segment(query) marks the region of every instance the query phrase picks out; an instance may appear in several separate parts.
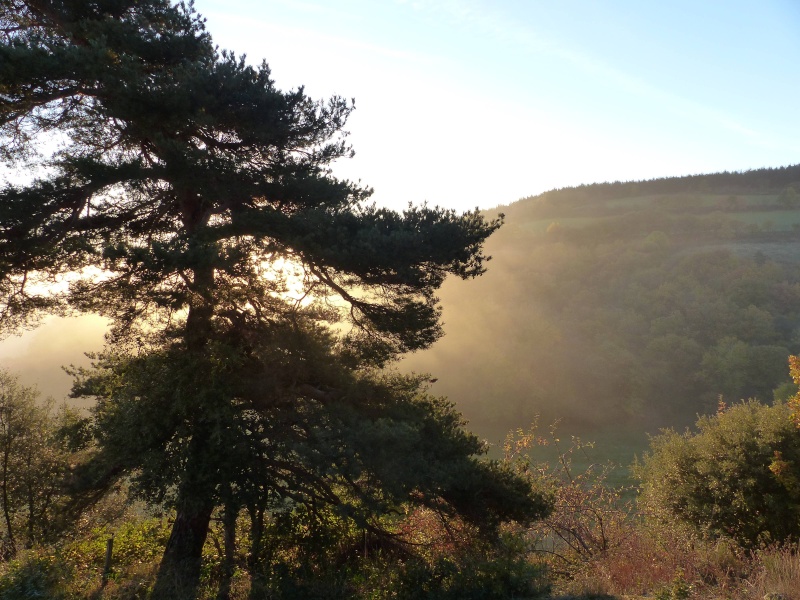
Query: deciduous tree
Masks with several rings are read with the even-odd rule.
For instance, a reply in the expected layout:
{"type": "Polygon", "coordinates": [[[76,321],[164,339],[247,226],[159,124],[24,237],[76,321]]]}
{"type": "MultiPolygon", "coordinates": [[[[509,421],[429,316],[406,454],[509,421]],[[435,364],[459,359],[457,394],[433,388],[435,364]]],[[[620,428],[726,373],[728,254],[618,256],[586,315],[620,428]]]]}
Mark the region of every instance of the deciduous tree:
{"type": "Polygon", "coordinates": [[[67,525],[64,518],[67,501],[65,484],[74,450],[78,450],[80,434],[73,426],[78,422],[76,413],[65,408],[54,412],[52,399],[42,400],[35,388],[22,385],[14,375],[0,369],[0,557],[11,558],[20,548],[29,548],[35,544],[49,541],[67,525]]]}

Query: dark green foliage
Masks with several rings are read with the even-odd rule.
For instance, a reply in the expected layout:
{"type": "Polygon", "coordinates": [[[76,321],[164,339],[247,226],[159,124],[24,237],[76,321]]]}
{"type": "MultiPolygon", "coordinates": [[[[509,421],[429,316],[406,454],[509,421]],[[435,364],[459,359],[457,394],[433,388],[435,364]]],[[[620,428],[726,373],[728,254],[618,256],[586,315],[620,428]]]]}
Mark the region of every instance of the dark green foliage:
{"type": "Polygon", "coordinates": [[[502,600],[510,598],[524,598],[529,599],[546,597],[549,588],[544,579],[542,566],[533,564],[522,554],[511,557],[504,557],[493,554],[485,555],[478,555],[463,557],[458,561],[448,558],[437,559],[432,565],[410,562],[399,576],[394,597],[403,600],[502,600]]]}
{"type": "Polygon", "coordinates": [[[800,433],[791,420],[789,407],[783,403],[768,407],[753,400],[722,409],[716,416],[701,417],[697,422],[698,432],[680,434],[670,429],[651,439],[651,450],[633,470],[641,485],[640,510],[648,517],[667,521],[676,520],[712,537],[728,537],[748,548],[767,542],[797,541],[800,534],[800,433]]]}
{"type": "Polygon", "coordinates": [[[0,18],[9,28],[0,51],[0,117],[8,161],[20,160],[31,169],[44,161],[52,175],[23,186],[7,185],[0,193],[2,279],[6,319],[12,324],[31,317],[38,308],[68,305],[105,314],[123,327],[138,321],[165,318],[193,305],[198,313],[198,294],[218,319],[235,310],[243,320],[254,314],[244,309],[280,286],[262,279],[272,262],[289,260],[316,282],[315,296],[334,293],[350,303],[352,320],[378,336],[389,353],[423,347],[438,337],[438,312],[432,292],[449,272],[466,278],[483,272],[482,240],[498,226],[475,213],[462,216],[441,209],[411,208],[402,215],[362,204],[372,190],[330,176],[328,164],[351,153],[341,130],[353,106],[340,98],[315,103],[300,91],[277,91],[267,66],[251,67],[230,53],[216,53],[197,13],[156,0],[142,3],[111,2],[84,7],[81,3],[5,2],[0,18]],[[67,294],[30,284],[90,266],[101,268],[113,276],[76,278],[67,294]],[[64,149],[37,161],[35,154],[47,132],[62,134],[69,141],[64,149]]]}
{"type": "Polygon", "coordinates": [[[506,532],[491,542],[474,535],[476,530],[459,521],[451,522],[447,531],[442,530],[442,521],[431,511],[423,510],[404,515],[391,515],[383,518],[387,527],[393,529],[394,537],[377,538],[331,512],[318,516],[302,511],[283,512],[272,517],[265,532],[271,542],[254,582],[266,597],[289,598],[400,598],[408,600],[432,598],[475,599],[536,598],[548,590],[542,566],[531,561],[528,542],[523,534],[506,532]],[[413,527],[411,544],[400,534],[409,526],[413,527]]]}
{"type": "Polygon", "coordinates": [[[464,430],[461,418],[449,402],[426,395],[420,378],[349,370],[330,349],[336,346],[327,334],[303,337],[289,328],[272,339],[265,335],[250,345],[246,354],[232,346],[219,343],[209,347],[197,362],[178,346],[138,357],[104,355],[95,370],[79,372],[78,391],[99,398],[94,420],[101,451],[82,469],[90,488],[92,478],[114,469],[133,474],[134,491],[152,503],[176,505],[178,496],[212,498],[215,504],[231,503],[260,510],[302,505],[314,514],[333,504],[337,512],[371,528],[371,516],[395,510],[399,503],[410,500],[460,514],[490,531],[499,524],[498,517],[527,521],[545,514],[547,506],[542,498],[533,499],[531,486],[499,464],[473,458],[485,451],[484,444],[464,430]],[[183,475],[186,463],[198,459],[205,467],[191,479],[183,475]],[[201,448],[191,444],[201,426],[205,442],[201,448]],[[204,418],[199,424],[192,417],[198,411],[204,418]]]}

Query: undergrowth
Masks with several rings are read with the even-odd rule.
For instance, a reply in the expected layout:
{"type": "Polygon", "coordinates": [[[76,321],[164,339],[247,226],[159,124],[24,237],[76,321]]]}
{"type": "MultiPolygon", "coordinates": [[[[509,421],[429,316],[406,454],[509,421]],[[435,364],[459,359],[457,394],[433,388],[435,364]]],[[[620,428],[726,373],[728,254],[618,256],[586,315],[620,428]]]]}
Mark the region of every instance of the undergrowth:
{"type": "MultiPolygon", "coordinates": [[[[568,600],[652,598],[658,600],[718,599],[733,600],[800,600],[800,556],[796,545],[784,542],[746,550],[730,538],[707,539],[688,527],[639,514],[626,491],[604,485],[614,466],[593,464],[586,460],[592,448],[574,438],[555,464],[538,464],[529,457],[538,445],[559,443],[554,430],[540,438],[533,429],[507,438],[504,459],[535,479],[551,494],[553,509],[550,515],[530,528],[508,524],[493,543],[482,541],[469,524],[445,519],[434,510],[417,508],[396,516],[392,524],[397,539],[379,539],[334,516],[312,525],[307,516],[297,512],[271,516],[264,526],[262,552],[256,558],[247,554],[250,543],[247,517],[240,516],[232,577],[223,587],[224,551],[222,523],[215,520],[205,548],[203,576],[196,600],[366,599],[371,600],[486,600],[550,598],[568,600]],[[588,466],[575,469],[572,458],[579,453],[586,454],[579,462],[588,466]]],[[[153,587],[170,526],[169,517],[128,516],[116,522],[83,530],[76,539],[20,552],[15,559],[0,563],[0,597],[4,600],[147,600],[153,587]],[[103,575],[106,545],[112,537],[114,554],[110,570],[103,575]]]]}

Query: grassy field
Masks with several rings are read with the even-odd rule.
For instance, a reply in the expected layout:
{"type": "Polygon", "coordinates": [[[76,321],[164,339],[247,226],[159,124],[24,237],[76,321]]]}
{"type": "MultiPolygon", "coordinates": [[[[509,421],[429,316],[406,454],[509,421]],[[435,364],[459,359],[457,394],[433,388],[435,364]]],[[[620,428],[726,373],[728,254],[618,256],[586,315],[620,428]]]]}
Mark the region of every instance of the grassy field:
{"type": "Polygon", "coordinates": [[[732,213],[735,219],[744,223],[756,225],[765,231],[796,231],[800,224],[800,210],[770,210],[766,211],[744,211],[732,213]]]}

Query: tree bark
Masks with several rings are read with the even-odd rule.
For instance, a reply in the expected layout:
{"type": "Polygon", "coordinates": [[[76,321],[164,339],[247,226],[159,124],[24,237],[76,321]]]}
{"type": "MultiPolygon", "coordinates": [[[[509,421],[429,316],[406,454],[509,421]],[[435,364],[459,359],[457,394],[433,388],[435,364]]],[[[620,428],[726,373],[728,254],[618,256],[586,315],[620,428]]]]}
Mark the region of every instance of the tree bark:
{"type": "Polygon", "coordinates": [[[160,565],[152,595],[151,600],[190,600],[195,599],[199,583],[202,558],[202,551],[207,536],[214,504],[210,501],[202,504],[193,502],[178,509],[175,521],[160,565]]]}
{"type": "MultiPolygon", "coordinates": [[[[8,492],[8,488],[10,475],[9,468],[11,440],[8,440],[3,450],[2,477],[1,485],[2,489],[2,495],[3,513],[7,531],[7,539],[2,549],[3,559],[13,558],[16,553],[16,544],[13,531],[10,513],[10,501],[8,492]]],[[[7,434],[9,438],[11,434],[7,434]]]]}
{"type": "Polygon", "coordinates": [[[207,537],[211,518],[216,502],[216,496],[213,478],[208,479],[208,446],[211,435],[203,424],[198,422],[189,445],[187,461],[178,492],[176,518],[161,562],[151,600],[190,600],[195,598],[199,582],[203,547],[207,537]]]}

